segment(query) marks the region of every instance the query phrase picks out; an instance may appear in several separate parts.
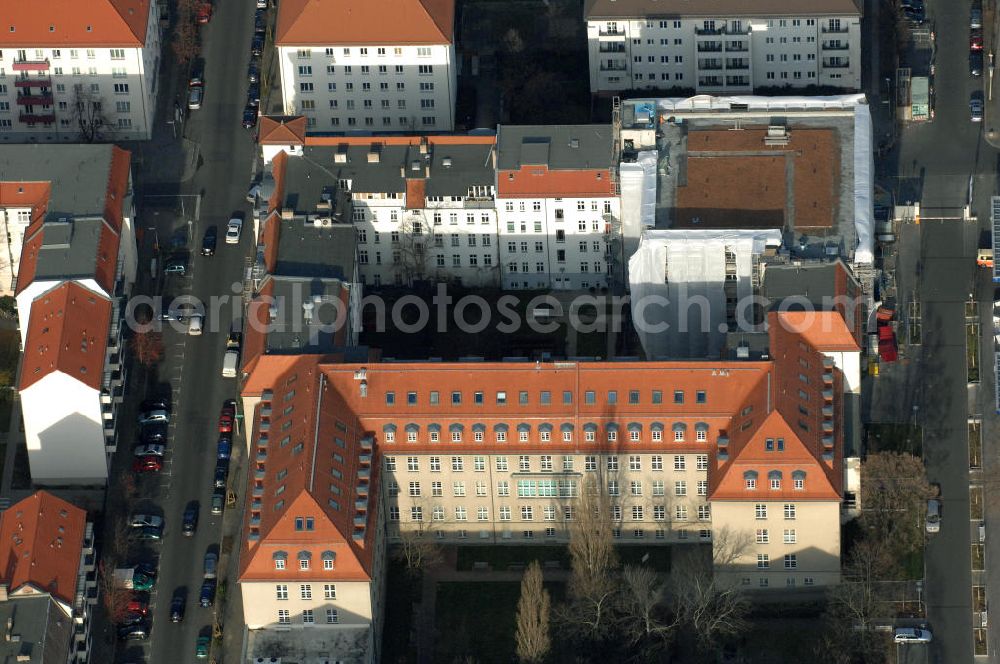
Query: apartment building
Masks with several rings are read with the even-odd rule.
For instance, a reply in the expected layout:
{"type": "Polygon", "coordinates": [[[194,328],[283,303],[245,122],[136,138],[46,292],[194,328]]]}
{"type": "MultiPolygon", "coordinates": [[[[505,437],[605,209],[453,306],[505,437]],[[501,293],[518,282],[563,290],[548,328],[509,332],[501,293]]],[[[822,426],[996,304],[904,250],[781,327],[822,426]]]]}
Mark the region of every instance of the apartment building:
{"type": "Polygon", "coordinates": [[[861,6],[853,0],[818,0],[808,3],[788,4],[783,12],[779,6],[723,0],[708,7],[681,0],[587,0],[584,11],[587,27],[591,93],[608,94],[631,90],[674,88],[712,94],[740,94],[762,89],[825,86],[852,92],[861,88],[861,6]]]}
{"type": "Polygon", "coordinates": [[[380,473],[371,438],[364,436],[355,423],[343,416],[342,397],[320,372],[314,355],[282,356],[263,355],[246,385],[255,398],[253,446],[250,450],[251,470],[240,555],[239,583],[243,599],[245,625],[249,628],[248,655],[282,653],[281,657],[296,661],[320,661],[320,656],[354,664],[379,662],[385,581],[384,513],[378,498],[380,473]]]}
{"type": "Polygon", "coordinates": [[[472,287],[497,286],[500,276],[495,199],[494,137],[490,136],[362,137],[337,137],[307,136],[300,142],[288,123],[277,125],[267,135],[268,154],[273,154],[270,171],[283,194],[274,200],[274,205],[283,209],[293,208],[303,213],[315,213],[314,205],[342,190],[352,206],[348,218],[357,232],[357,260],[361,283],[376,287],[384,285],[410,285],[416,281],[449,281],[472,287]]]}
{"type": "Polygon", "coordinates": [[[457,73],[454,30],[455,0],[404,0],[392,4],[308,2],[297,0],[279,4],[275,36],[285,114],[305,115],[309,130],[328,133],[379,132],[437,132],[453,130],[457,87],[457,73]]]}
{"type": "MultiPolygon", "coordinates": [[[[22,187],[27,192],[41,193],[23,237],[15,290],[23,350],[19,383],[24,429],[34,484],[105,484],[108,472],[108,458],[117,446],[117,411],[124,394],[125,373],[122,331],[126,302],[136,275],[136,250],[133,228],[130,153],[113,146],[100,146],[24,146],[29,150],[89,157],[86,162],[66,160],[58,174],[75,167],[74,175],[22,187]]],[[[21,185],[7,184],[16,191],[21,185]]]]}
{"type": "MultiPolygon", "coordinates": [[[[824,585],[839,581],[839,521],[844,471],[842,444],[843,374],[827,351],[848,349],[854,340],[838,313],[771,313],[771,359],[760,361],[485,363],[357,363],[342,359],[262,357],[243,391],[245,412],[255,415],[250,455],[258,460],[255,481],[265,495],[301,469],[297,463],[272,463],[271,449],[307,455],[316,428],[293,432],[311,419],[292,416],[301,402],[332,411],[334,460],[328,470],[310,477],[352,478],[355,455],[381,468],[381,483],[366,488],[352,511],[349,493],[332,501],[366,528],[366,511],[376,500],[385,514],[389,541],[414,530],[448,544],[566,543],[578,493],[591,476],[613,501],[614,537],[622,543],[711,543],[716,532],[748,537],[753,542],[739,559],[719,570],[734,582],[758,588],[824,585]]],[[[280,598],[259,609],[269,618],[285,607],[280,598]]],[[[307,480],[291,477],[289,487],[307,480]]]]}
{"type": "Polygon", "coordinates": [[[502,284],[505,289],[549,288],[559,290],[601,288],[611,285],[614,260],[621,260],[620,227],[620,201],[615,178],[616,168],[612,127],[602,125],[515,126],[500,126],[497,138],[496,178],[498,234],[501,252],[502,284]]]}
{"type": "Polygon", "coordinates": [[[157,77],[161,44],[156,3],[149,0],[90,0],[84,3],[56,0],[40,5],[29,3],[12,3],[4,10],[5,28],[0,35],[0,140],[7,142],[77,142],[143,140],[150,138],[156,105],[157,77]]]}
{"type": "Polygon", "coordinates": [[[37,662],[47,664],[83,664],[89,661],[91,643],[90,612],[98,599],[97,577],[93,524],[87,521],[85,511],[44,491],[40,491],[12,505],[0,515],[0,537],[4,543],[0,550],[0,624],[5,626],[4,640],[0,640],[0,657],[9,662],[37,662]]]}

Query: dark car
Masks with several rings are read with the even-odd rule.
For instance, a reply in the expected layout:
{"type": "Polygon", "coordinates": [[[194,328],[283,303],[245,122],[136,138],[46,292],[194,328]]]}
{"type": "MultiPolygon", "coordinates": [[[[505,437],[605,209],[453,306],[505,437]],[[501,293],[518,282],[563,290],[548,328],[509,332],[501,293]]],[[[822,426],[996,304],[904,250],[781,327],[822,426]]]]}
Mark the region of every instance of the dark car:
{"type": "Polygon", "coordinates": [[[182,523],[182,531],[185,536],[192,536],[195,532],[197,527],[199,516],[199,511],[197,503],[193,502],[188,504],[183,514],[182,523]]]}
{"type": "Polygon", "coordinates": [[[912,24],[922,24],[926,19],[926,15],[923,6],[903,6],[901,10],[903,17],[912,24]]]}
{"type": "Polygon", "coordinates": [[[255,16],[255,26],[254,30],[256,35],[264,35],[266,32],[266,18],[264,10],[258,10],[255,16]]]}
{"type": "Polygon", "coordinates": [[[204,556],[203,569],[203,574],[205,579],[215,579],[217,575],[218,559],[218,554],[210,549],[204,556]]]}
{"type": "Polygon", "coordinates": [[[219,438],[217,445],[217,458],[221,460],[223,459],[227,460],[231,457],[232,447],[232,442],[230,438],[219,438]]]}
{"type": "Polygon", "coordinates": [[[259,106],[260,100],[260,85],[257,83],[252,83],[248,86],[247,97],[247,104],[255,107],[259,106]]]}
{"type": "Polygon", "coordinates": [[[170,614],[171,622],[176,623],[182,622],[184,617],[186,605],[186,598],[184,593],[181,589],[177,589],[174,593],[171,602],[170,614]]]}
{"type": "Polygon", "coordinates": [[[203,256],[212,256],[215,254],[218,236],[217,226],[213,225],[207,228],[203,237],[202,247],[201,252],[203,256]]]}
{"type": "Polygon", "coordinates": [[[227,483],[228,475],[228,460],[219,459],[217,463],[214,474],[214,488],[225,488],[227,483]]]}
{"type": "Polygon", "coordinates": [[[981,29],[975,29],[970,31],[970,51],[983,50],[983,34],[981,29]]]}
{"type": "Polygon", "coordinates": [[[133,471],[138,473],[159,472],[162,468],[162,458],[155,456],[149,456],[147,457],[137,457],[133,462],[133,471]]]}
{"type": "Polygon", "coordinates": [[[127,611],[120,622],[120,626],[131,626],[141,624],[145,621],[146,614],[138,611],[127,611]]]}
{"type": "Polygon", "coordinates": [[[254,34],[251,45],[251,51],[252,55],[257,56],[262,55],[264,44],[264,36],[260,34],[254,34]]]}
{"type": "Polygon", "coordinates": [[[260,81],[260,73],[259,64],[255,61],[251,61],[248,66],[247,75],[248,81],[252,83],[260,81]]]}
{"type": "Polygon", "coordinates": [[[217,584],[215,579],[206,579],[203,583],[201,587],[199,599],[199,605],[204,608],[209,608],[213,606],[215,598],[217,584]]]}
{"type": "Polygon", "coordinates": [[[144,640],[148,638],[149,634],[149,624],[146,622],[140,622],[135,624],[123,626],[118,629],[118,638],[122,640],[144,640]]]}
{"type": "Polygon", "coordinates": [[[137,539],[147,541],[158,541],[162,539],[163,530],[162,526],[145,526],[138,530],[137,539]]]}
{"type": "Polygon", "coordinates": [[[248,104],[244,109],[242,122],[245,129],[251,129],[256,126],[258,118],[258,108],[248,104]]]}
{"type": "Polygon", "coordinates": [[[168,436],[168,426],[167,422],[161,421],[153,421],[143,425],[140,430],[140,441],[145,444],[158,443],[165,443],[168,436]]]}
{"type": "Polygon", "coordinates": [[[224,488],[215,488],[211,497],[211,505],[210,510],[213,515],[220,515],[223,513],[226,499],[224,488]]]}
{"type": "Polygon", "coordinates": [[[982,51],[974,51],[970,53],[969,60],[969,71],[971,76],[978,77],[982,75],[983,67],[983,56],[982,51]]]}

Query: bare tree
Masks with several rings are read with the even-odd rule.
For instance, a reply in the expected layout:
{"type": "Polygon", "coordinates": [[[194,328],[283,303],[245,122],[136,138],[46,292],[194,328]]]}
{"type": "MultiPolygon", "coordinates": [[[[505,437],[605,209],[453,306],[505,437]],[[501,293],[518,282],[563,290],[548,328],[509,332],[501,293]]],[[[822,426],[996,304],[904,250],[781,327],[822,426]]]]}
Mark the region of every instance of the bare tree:
{"type": "Polygon", "coordinates": [[[876,538],[866,538],[855,544],[844,567],[841,582],[830,589],[827,615],[824,621],[828,628],[820,645],[819,653],[826,662],[835,663],[856,661],[867,662],[885,662],[888,654],[885,636],[875,630],[877,623],[891,621],[891,610],[880,589],[880,580],[885,578],[892,566],[888,551],[883,541],[876,538]]]}
{"type": "Polygon", "coordinates": [[[171,45],[178,63],[182,65],[189,63],[200,54],[200,37],[195,20],[195,16],[199,2],[195,0],[177,0],[177,20],[171,45]]]}
{"type": "Polygon", "coordinates": [[[95,93],[84,91],[82,84],[76,84],[75,92],[71,110],[71,122],[78,128],[82,142],[91,143],[101,138],[103,133],[114,129],[106,113],[103,99],[95,93]]]}
{"type": "Polygon", "coordinates": [[[570,524],[570,539],[568,547],[572,566],[568,589],[570,602],[561,613],[561,618],[568,626],[578,628],[582,634],[590,638],[600,638],[610,627],[611,611],[616,590],[614,573],[618,566],[618,557],[613,545],[612,528],[612,505],[607,494],[593,477],[588,477],[583,485],[573,520],[570,524]]]}
{"type": "Polygon", "coordinates": [[[161,361],[165,352],[165,348],[161,333],[151,330],[143,330],[135,333],[130,342],[130,346],[137,361],[143,366],[150,369],[161,361]]]}
{"type": "Polygon", "coordinates": [[[128,604],[131,598],[131,592],[119,584],[114,577],[115,566],[111,560],[106,558],[99,566],[99,584],[102,597],[102,602],[110,621],[116,624],[122,622],[127,614],[128,604]]]}
{"type": "MultiPolygon", "coordinates": [[[[412,574],[417,574],[429,566],[439,563],[442,558],[441,548],[434,539],[433,535],[434,527],[423,519],[411,522],[412,528],[404,529],[400,523],[399,542],[394,554],[397,559],[403,562],[407,571],[412,574]]],[[[421,504],[422,516],[429,511],[421,504]]]]}
{"type": "Polygon", "coordinates": [[[551,648],[550,627],[550,615],[551,601],[548,591],[544,589],[542,571],[539,563],[536,559],[528,567],[523,575],[516,617],[516,652],[519,660],[527,664],[540,664],[545,658],[551,648]]]}
{"type": "Polygon", "coordinates": [[[628,565],[623,569],[620,601],[621,623],[630,645],[647,648],[663,646],[670,638],[673,631],[679,624],[675,614],[671,620],[666,618],[665,604],[667,585],[666,580],[654,570],[648,567],[628,565]]]}
{"type": "Polygon", "coordinates": [[[889,559],[900,560],[921,547],[924,540],[922,517],[926,508],[925,501],[933,495],[922,460],[913,455],[895,452],[881,452],[867,456],[861,468],[861,526],[873,537],[888,543],[891,548],[889,559]]]}
{"type": "Polygon", "coordinates": [[[398,241],[393,247],[393,252],[399,254],[399,261],[396,269],[401,272],[403,283],[409,285],[415,280],[421,280],[428,277],[428,273],[435,270],[429,269],[430,257],[429,247],[434,246],[436,233],[434,225],[428,225],[419,220],[412,219],[405,216],[399,226],[398,241]]]}

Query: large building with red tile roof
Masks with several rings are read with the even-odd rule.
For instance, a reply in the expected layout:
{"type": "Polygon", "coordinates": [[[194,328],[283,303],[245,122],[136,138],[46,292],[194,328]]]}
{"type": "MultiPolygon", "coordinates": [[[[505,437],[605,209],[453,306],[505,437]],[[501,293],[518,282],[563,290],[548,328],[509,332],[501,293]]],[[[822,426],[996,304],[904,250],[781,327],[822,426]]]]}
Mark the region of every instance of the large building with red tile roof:
{"type": "Polygon", "coordinates": [[[110,145],[11,146],[4,151],[10,173],[21,174],[3,184],[0,203],[8,228],[9,254],[19,244],[20,258],[13,266],[11,287],[16,297],[23,351],[19,386],[32,479],[37,484],[103,484],[107,479],[108,455],[116,449],[117,407],[123,397],[124,382],[122,328],[126,299],[135,280],[137,255],[132,223],[134,216],[129,152],[110,145]],[[26,202],[18,197],[27,192],[45,192],[26,202]]]}
{"type": "Polygon", "coordinates": [[[621,543],[710,543],[717,536],[748,541],[740,556],[718,570],[740,584],[767,588],[834,584],[839,581],[839,512],[844,491],[843,414],[844,373],[827,351],[844,352],[850,335],[842,319],[823,315],[815,325],[774,311],[771,322],[769,359],[666,362],[353,362],[330,356],[261,357],[244,387],[244,409],[252,423],[249,449],[251,466],[241,557],[241,578],[248,623],[252,628],[296,628],[323,622],[326,616],[377,631],[381,597],[378,581],[383,531],[392,543],[410,531],[451,544],[565,543],[582,483],[593,477],[612,500],[613,536],[621,543]]]}
{"type": "Polygon", "coordinates": [[[15,112],[0,120],[0,142],[36,141],[42,143],[91,142],[95,140],[141,140],[150,138],[156,103],[156,86],[161,44],[158,5],[151,0],[90,0],[86,2],[51,0],[40,6],[32,3],[13,3],[4,10],[3,28],[0,32],[0,68],[12,74],[11,84],[0,90],[0,101],[5,101],[15,112]]]}
{"type": "Polygon", "coordinates": [[[39,491],[10,506],[0,517],[0,622],[7,624],[8,636],[0,645],[0,653],[11,661],[24,652],[19,643],[14,645],[17,651],[5,652],[11,642],[10,633],[18,634],[20,643],[31,643],[32,661],[81,663],[88,662],[91,643],[90,630],[90,610],[97,600],[96,564],[93,527],[83,510],[44,491],[39,491]]]}
{"type": "Polygon", "coordinates": [[[316,0],[292,0],[279,4],[275,36],[285,114],[304,115],[309,131],[347,135],[360,132],[430,132],[451,131],[455,126],[455,105],[457,94],[457,65],[455,45],[455,0],[384,0],[380,2],[347,3],[316,0]]]}

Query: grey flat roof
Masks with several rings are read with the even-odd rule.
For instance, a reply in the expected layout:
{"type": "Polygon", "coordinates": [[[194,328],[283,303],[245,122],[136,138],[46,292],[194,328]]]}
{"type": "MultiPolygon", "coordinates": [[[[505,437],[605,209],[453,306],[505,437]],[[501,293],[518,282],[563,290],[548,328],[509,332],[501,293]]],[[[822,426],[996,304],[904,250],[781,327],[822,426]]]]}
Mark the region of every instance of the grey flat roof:
{"type": "Polygon", "coordinates": [[[343,285],[340,280],[320,277],[306,278],[278,276],[269,276],[273,283],[272,295],[277,309],[277,317],[273,320],[266,336],[266,353],[329,353],[336,349],[334,341],[338,323],[337,309],[333,302],[339,301],[343,285]],[[305,308],[309,304],[311,311],[308,319],[305,308]]]}
{"type": "Polygon", "coordinates": [[[356,230],[351,223],[336,223],[325,226],[318,226],[310,219],[303,216],[297,216],[291,219],[281,219],[275,268],[273,274],[285,277],[337,279],[350,282],[354,274],[356,250],[356,230]]]}
{"type": "Polygon", "coordinates": [[[405,193],[407,175],[426,178],[425,193],[430,196],[466,196],[470,186],[493,186],[495,177],[490,156],[493,145],[468,144],[468,145],[431,145],[427,154],[421,154],[418,145],[380,145],[378,162],[369,161],[370,145],[351,145],[304,147],[302,157],[288,159],[288,171],[286,172],[286,201],[294,191],[305,204],[311,204],[311,198],[318,198],[318,193],[324,186],[336,185],[340,179],[350,180],[352,192],[405,193]],[[346,162],[337,162],[335,158],[338,153],[346,154],[346,162]],[[317,191],[317,196],[305,198],[306,189],[317,191]],[[417,163],[417,169],[413,170],[414,163],[417,163]],[[444,165],[450,160],[451,166],[444,165]]]}
{"type": "Polygon", "coordinates": [[[11,633],[18,635],[20,641],[0,640],[0,661],[5,662],[31,664],[64,664],[68,659],[73,626],[72,619],[65,614],[47,594],[39,596],[11,598],[0,603],[0,624],[6,625],[8,620],[12,620],[11,633]],[[18,659],[19,656],[27,659],[18,659]]]}
{"type": "Polygon", "coordinates": [[[762,295],[776,304],[785,298],[793,297],[802,298],[817,306],[822,305],[824,298],[834,298],[837,294],[837,261],[805,261],[798,265],[790,264],[766,265],[761,289],[762,295]]]}
{"type": "Polygon", "coordinates": [[[801,16],[861,16],[861,11],[854,0],[802,0],[792,3],[786,0],[683,0],[586,0],[584,15],[587,19],[645,17],[681,18],[688,17],[700,17],[724,19],[731,17],[768,17],[789,18],[801,16]]]}
{"type": "Polygon", "coordinates": [[[87,217],[75,217],[67,222],[53,220],[51,213],[46,218],[42,228],[42,242],[37,259],[34,280],[56,278],[94,277],[96,270],[101,231],[105,226],[103,218],[87,217]]]}
{"type": "Polygon", "coordinates": [[[0,155],[0,182],[29,182],[52,181],[48,213],[53,216],[69,215],[103,215],[104,206],[114,145],[68,144],[64,145],[4,145],[0,155]]]}
{"type": "Polygon", "coordinates": [[[565,125],[545,126],[523,125],[501,125],[497,140],[498,170],[519,170],[521,166],[546,164],[551,170],[596,169],[611,167],[613,132],[610,124],[594,125],[565,125]]]}

